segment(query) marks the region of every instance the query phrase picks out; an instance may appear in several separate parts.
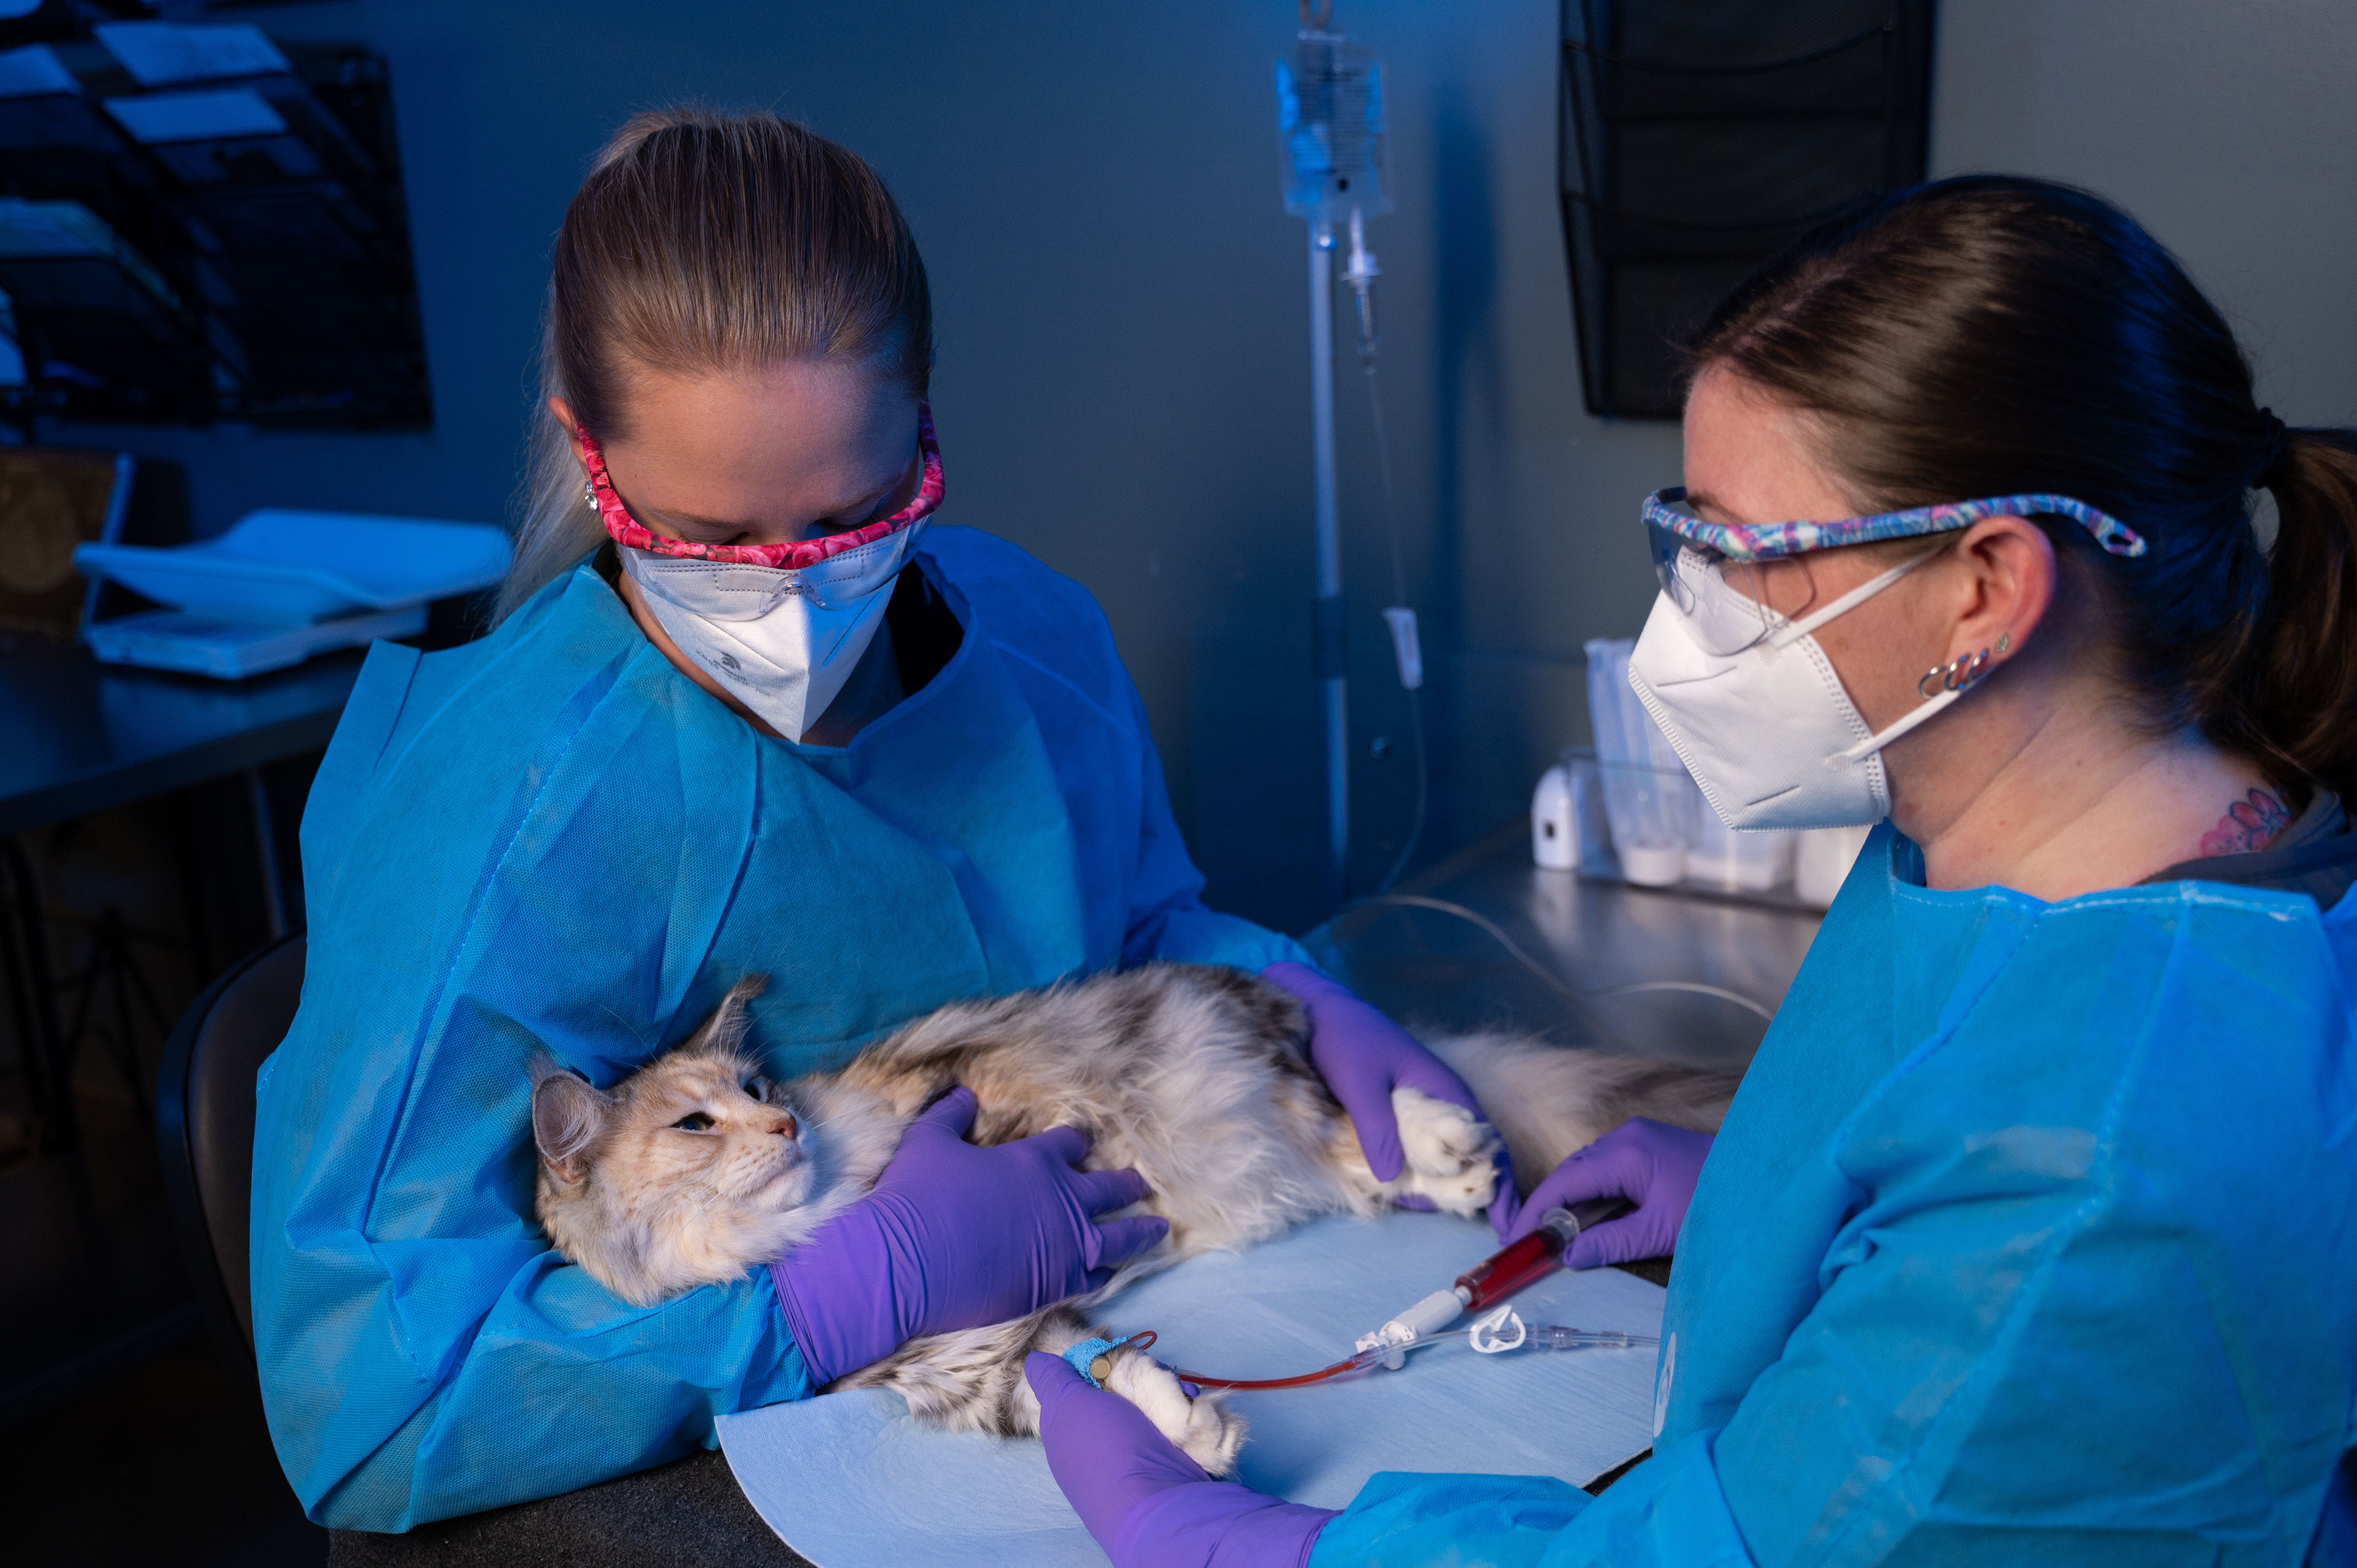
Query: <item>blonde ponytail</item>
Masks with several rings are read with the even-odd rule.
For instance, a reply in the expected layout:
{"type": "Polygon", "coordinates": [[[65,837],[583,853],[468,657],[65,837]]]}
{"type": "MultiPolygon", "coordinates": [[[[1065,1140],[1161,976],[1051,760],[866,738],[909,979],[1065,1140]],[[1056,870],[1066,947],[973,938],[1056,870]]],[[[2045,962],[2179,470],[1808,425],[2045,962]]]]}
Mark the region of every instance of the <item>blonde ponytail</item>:
{"type": "Polygon", "coordinates": [[[822,358],[871,364],[923,395],[932,360],[932,328],[927,276],[905,220],[875,169],[846,148],[773,113],[724,114],[683,107],[635,115],[600,150],[567,211],[555,245],[541,357],[541,405],[533,417],[513,564],[494,613],[501,620],[597,544],[604,531],[586,498],[573,441],[544,412],[549,398],[562,398],[585,427],[608,440],[626,427],[629,372],[648,368],[673,373],[730,372],[793,359],[822,358]]]}

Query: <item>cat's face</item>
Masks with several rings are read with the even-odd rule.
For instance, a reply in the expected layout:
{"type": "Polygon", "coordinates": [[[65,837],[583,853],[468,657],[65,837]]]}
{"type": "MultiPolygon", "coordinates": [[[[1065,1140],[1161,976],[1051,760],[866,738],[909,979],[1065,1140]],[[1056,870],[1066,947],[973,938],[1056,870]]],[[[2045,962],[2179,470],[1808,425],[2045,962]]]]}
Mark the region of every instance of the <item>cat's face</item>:
{"type": "Polygon", "coordinates": [[[745,1213],[783,1213],[809,1199],[816,1174],[800,1117],[780,1086],[765,1078],[752,1058],[718,1043],[701,1050],[693,1046],[658,1060],[606,1094],[570,1072],[554,1071],[537,1080],[533,1099],[534,1134],[542,1159],[561,1189],[599,1187],[602,1197],[657,1230],[691,1227],[717,1208],[745,1213]]]}

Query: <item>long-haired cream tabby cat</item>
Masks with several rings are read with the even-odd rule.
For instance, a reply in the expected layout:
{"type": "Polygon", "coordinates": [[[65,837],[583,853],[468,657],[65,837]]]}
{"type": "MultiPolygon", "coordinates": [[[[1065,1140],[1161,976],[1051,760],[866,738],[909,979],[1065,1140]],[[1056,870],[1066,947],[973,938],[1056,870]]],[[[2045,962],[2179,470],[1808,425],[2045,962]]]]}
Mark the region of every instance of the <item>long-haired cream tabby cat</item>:
{"type": "MultiPolygon", "coordinates": [[[[870,1189],[914,1114],[960,1082],[979,1099],[973,1141],[997,1144],[1068,1123],[1092,1135],[1090,1169],[1135,1167],[1152,1189],[1145,1207],[1170,1220],[1169,1236],[1092,1294],[999,1326],[918,1338],[834,1386],[889,1386],[931,1424],[1012,1434],[1036,1433],[1038,1408],[1020,1370],[1027,1351],[1060,1352],[1092,1333],[1084,1312],[1143,1274],[1204,1251],[1243,1248],[1322,1212],[1372,1213],[1410,1193],[1459,1215],[1479,1215],[1491,1198],[1501,1137],[1525,1190],[1567,1155],[1634,1114],[1712,1132],[1735,1088],[1733,1078],[1491,1034],[1426,1042],[1467,1081],[1497,1126],[1409,1088],[1393,1096],[1407,1165],[1391,1184],[1373,1179],[1348,1119],[1307,1062],[1308,1017],[1292,995],[1235,970],[1157,964],[940,1010],[864,1050],[843,1069],[775,1084],[744,1045],[754,981],[738,985],[697,1035],[605,1092],[540,1055],[532,1062],[533,1133],[540,1155],[537,1212],[555,1247],[623,1300],[649,1305],[694,1286],[735,1279],[784,1253],[870,1189]]],[[[1107,1380],[1214,1476],[1230,1472],[1243,1424],[1211,1393],[1191,1399],[1149,1358],[1121,1352],[1107,1380]]]]}

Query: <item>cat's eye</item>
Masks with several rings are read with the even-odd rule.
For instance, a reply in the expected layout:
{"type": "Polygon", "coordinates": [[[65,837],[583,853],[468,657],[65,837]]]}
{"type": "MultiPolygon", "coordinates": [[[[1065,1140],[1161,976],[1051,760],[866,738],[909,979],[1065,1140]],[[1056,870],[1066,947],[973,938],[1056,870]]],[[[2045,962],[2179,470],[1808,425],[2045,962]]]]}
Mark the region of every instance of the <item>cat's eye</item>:
{"type": "Polygon", "coordinates": [[[694,1133],[710,1131],[715,1124],[712,1117],[703,1112],[693,1112],[672,1124],[674,1129],[694,1133]]]}
{"type": "Polygon", "coordinates": [[[757,1075],[746,1080],[742,1087],[745,1093],[757,1101],[766,1104],[771,1102],[771,1095],[775,1086],[764,1076],[757,1075]]]}

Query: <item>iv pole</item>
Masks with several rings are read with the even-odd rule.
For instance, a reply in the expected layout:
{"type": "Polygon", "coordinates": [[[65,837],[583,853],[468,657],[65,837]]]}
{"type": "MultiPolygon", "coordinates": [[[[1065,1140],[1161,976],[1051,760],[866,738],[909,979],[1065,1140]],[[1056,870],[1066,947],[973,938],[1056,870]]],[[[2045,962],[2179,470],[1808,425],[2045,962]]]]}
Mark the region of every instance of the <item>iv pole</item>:
{"type": "MultiPolygon", "coordinates": [[[[1301,29],[1294,54],[1277,63],[1279,128],[1286,156],[1286,210],[1308,218],[1317,585],[1313,609],[1313,674],[1319,690],[1327,814],[1323,888],[1328,911],[1339,909],[1347,897],[1351,818],[1347,681],[1348,653],[1339,522],[1335,420],[1333,288],[1338,221],[1347,216],[1351,240],[1351,263],[1343,277],[1358,294],[1360,341],[1372,389],[1373,319],[1371,286],[1379,270],[1363,244],[1363,219],[1391,210],[1384,156],[1379,66],[1329,27],[1333,0],[1298,0],[1301,29]]],[[[1421,684],[1410,611],[1403,607],[1384,614],[1406,618],[1407,630],[1394,629],[1401,650],[1403,684],[1412,690],[1421,684]]]]}
{"type": "Polygon", "coordinates": [[[1317,595],[1313,618],[1313,671],[1320,690],[1327,802],[1327,830],[1324,891],[1328,911],[1338,909],[1346,897],[1350,825],[1346,622],[1342,595],[1335,437],[1332,264],[1335,239],[1331,223],[1314,220],[1308,224],[1317,595]]]}

